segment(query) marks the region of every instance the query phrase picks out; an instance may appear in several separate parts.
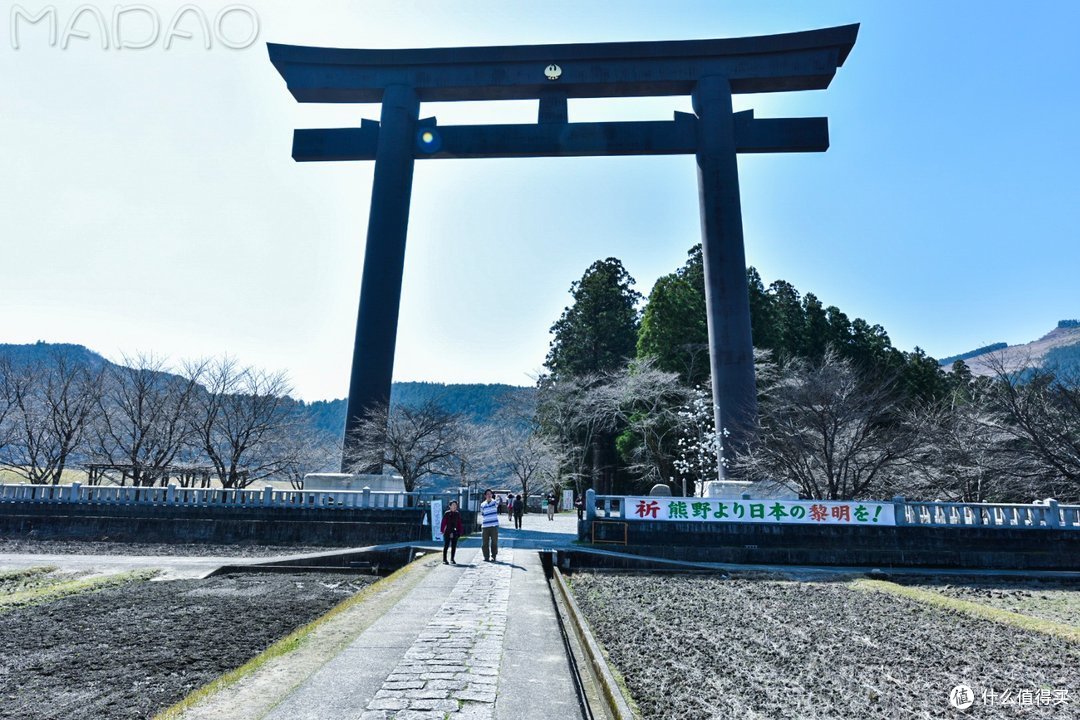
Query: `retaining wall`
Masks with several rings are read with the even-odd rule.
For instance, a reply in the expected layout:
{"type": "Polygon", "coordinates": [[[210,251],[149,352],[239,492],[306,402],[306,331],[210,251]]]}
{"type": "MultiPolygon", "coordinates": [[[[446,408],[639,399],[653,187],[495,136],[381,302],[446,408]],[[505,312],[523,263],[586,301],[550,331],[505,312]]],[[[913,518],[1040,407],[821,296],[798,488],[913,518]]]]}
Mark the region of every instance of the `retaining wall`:
{"type": "Polygon", "coordinates": [[[354,546],[431,539],[430,527],[422,524],[425,508],[357,509],[107,506],[72,504],[0,503],[0,536],[95,540],[104,539],[129,542],[291,544],[338,546],[354,546]]]}
{"type": "Polygon", "coordinates": [[[681,560],[730,563],[810,565],[1066,570],[1080,570],[1080,531],[1039,528],[900,526],[872,527],[863,526],[739,523],[720,523],[601,519],[579,521],[579,540],[591,544],[595,531],[596,546],[624,552],[681,560]]]}

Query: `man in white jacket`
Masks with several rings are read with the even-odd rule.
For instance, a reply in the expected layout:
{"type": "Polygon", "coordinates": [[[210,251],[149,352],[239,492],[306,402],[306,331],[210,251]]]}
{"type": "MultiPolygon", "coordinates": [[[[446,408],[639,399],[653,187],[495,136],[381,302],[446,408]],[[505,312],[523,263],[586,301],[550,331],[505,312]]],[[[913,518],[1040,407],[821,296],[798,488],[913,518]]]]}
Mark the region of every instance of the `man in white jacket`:
{"type": "Polygon", "coordinates": [[[498,511],[499,505],[492,490],[488,489],[484,495],[484,500],[480,505],[480,511],[482,530],[482,553],[485,561],[495,562],[498,550],[499,515],[498,511]]]}

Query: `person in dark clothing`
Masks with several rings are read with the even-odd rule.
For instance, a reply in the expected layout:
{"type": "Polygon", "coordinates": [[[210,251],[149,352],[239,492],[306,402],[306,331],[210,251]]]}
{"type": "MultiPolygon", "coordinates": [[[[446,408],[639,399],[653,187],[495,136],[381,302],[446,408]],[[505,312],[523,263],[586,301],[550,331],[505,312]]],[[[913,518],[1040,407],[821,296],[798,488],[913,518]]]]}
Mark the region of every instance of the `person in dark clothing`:
{"type": "Polygon", "coordinates": [[[514,500],[513,512],[514,522],[515,529],[522,529],[522,521],[525,504],[522,495],[518,494],[514,500]]]}
{"type": "Polygon", "coordinates": [[[457,501],[451,501],[448,506],[448,510],[443,514],[441,529],[444,539],[443,558],[443,564],[456,564],[455,558],[458,538],[463,534],[463,524],[457,501]],[[450,562],[447,562],[447,549],[450,549],[450,562]]]}
{"type": "Polygon", "coordinates": [[[579,495],[575,500],[574,505],[577,511],[577,520],[583,520],[584,504],[584,499],[579,495]]]}

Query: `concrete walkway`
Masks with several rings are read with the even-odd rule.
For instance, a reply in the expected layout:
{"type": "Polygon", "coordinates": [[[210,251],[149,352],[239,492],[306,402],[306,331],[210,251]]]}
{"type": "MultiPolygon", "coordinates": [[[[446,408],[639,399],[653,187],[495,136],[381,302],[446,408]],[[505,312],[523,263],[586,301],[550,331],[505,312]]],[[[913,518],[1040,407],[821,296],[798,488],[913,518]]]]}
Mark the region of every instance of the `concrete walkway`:
{"type": "Polygon", "coordinates": [[[473,720],[580,719],[581,713],[553,602],[536,549],[569,543],[577,525],[572,513],[551,523],[543,516],[527,517],[524,530],[501,529],[498,563],[483,562],[477,539],[469,538],[458,548],[458,565],[439,566],[380,619],[288,696],[266,717],[271,720],[311,720],[333,718],[372,720],[440,719],[473,720]]]}
{"type": "Polygon", "coordinates": [[[82,572],[92,574],[105,574],[125,572],[140,569],[157,569],[161,572],[155,579],[164,580],[201,578],[225,565],[257,564],[276,558],[262,557],[214,557],[167,555],[89,555],[65,554],[0,553],[0,570],[14,570],[32,567],[51,566],[65,572],[82,572]]]}

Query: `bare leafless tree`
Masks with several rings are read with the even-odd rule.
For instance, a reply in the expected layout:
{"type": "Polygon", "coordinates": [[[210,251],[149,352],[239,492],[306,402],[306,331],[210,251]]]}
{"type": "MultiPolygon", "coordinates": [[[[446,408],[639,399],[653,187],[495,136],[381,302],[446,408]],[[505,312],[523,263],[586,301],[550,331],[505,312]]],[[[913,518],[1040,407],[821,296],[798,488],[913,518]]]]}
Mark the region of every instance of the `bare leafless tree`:
{"type": "Polygon", "coordinates": [[[212,361],[189,364],[186,373],[191,379],[200,381],[204,388],[193,392],[190,417],[194,437],[225,488],[242,488],[257,480],[280,474],[297,459],[291,452],[299,448],[280,440],[290,432],[299,431],[299,418],[292,413],[293,403],[287,396],[291,389],[285,373],[273,373],[241,365],[232,358],[223,357],[212,361]]]}
{"type": "Polygon", "coordinates": [[[538,381],[536,416],[541,429],[555,448],[561,459],[560,476],[574,484],[577,493],[582,493],[590,484],[600,490],[599,484],[601,477],[599,442],[607,421],[605,417],[592,411],[591,404],[591,392],[602,383],[602,379],[595,375],[556,377],[546,376],[538,381]]]}
{"type": "Polygon", "coordinates": [[[597,415],[596,423],[609,429],[624,428],[632,439],[627,452],[631,471],[639,477],[642,484],[648,486],[658,483],[667,483],[675,476],[676,442],[683,420],[679,411],[690,400],[691,390],[682,384],[678,374],[659,370],[651,360],[633,360],[624,368],[605,377],[605,381],[590,393],[589,409],[597,415]]]}
{"type": "Polygon", "coordinates": [[[828,351],[818,363],[795,358],[778,370],[775,381],[764,393],[758,437],[735,461],[736,468],[750,479],[793,483],[809,498],[836,500],[888,495],[895,490],[897,475],[910,464],[917,444],[918,432],[905,423],[892,390],[886,383],[864,381],[849,362],[828,351]]]}
{"type": "Polygon", "coordinates": [[[15,367],[10,363],[0,370],[4,375],[2,386],[6,433],[5,447],[0,448],[0,465],[36,484],[59,484],[74,454],[82,450],[87,429],[92,423],[95,415],[101,376],[83,365],[70,362],[62,353],[50,353],[47,359],[15,367]]]}
{"type": "Polygon", "coordinates": [[[494,426],[472,422],[459,417],[458,435],[453,456],[446,465],[448,474],[455,476],[460,487],[475,489],[485,484],[495,476],[495,459],[499,437],[494,426]]]}
{"type": "Polygon", "coordinates": [[[453,474],[454,462],[461,443],[463,421],[458,415],[448,412],[431,400],[418,407],[380,405],[362,420],[347,444],[349,449],[345,464],[354,472],[363,472],[370,466],[370,458],[382,457],[382,464],[395,470],[401,475],[406,492],[419,490],[433,474],[453,474]]]}
{"type": "Polygon", "coordinates": [[[527,499],[531,489],[535,490],[538,483],[544,490],[552,486],[557,482],[560,457],[556,448],[552,442],[533,428],[521,425],[502,425],[498,431],[499,442],[495,449],[495,456],[500,467],[520,488],[523,496],[527,499]]]}
{"type": "Polygon", "coordinates": [[[0,356],[0,458],[4,458],[14,439],[16,428],[14,418],[16,410],[15,396],[16,382],[16,372],[9,358],[0,356]]]}
{"type": "Polygon", "coordinates": [[[133,357],[124,357],[122,364],[109,366],[105,374],[100,402],[100,420],[97,424],[94,450],[97,457],[110,463],[130,466],[134,484],[148,486],[165,479],[168,469],[195,440],[191,415],[196,393],[202,390],[198,383],[200,373],[189,368],[184,376],[174,375],[164,359],[147,354],[140,354],[133,357]]]}
{"type": "Polygon", "coordinates": [[[1032,489],[1037,495],[1068,499],[1080,498],[1080,383],[1077,378],[1040,367],[1029,360],[1027,369],[1017,371],[1015,361],[1009,362],[1000,354],[985,361],[994,373],[996,381],[992,386],[998,409],[1005,414],[1007,422],[1002,426],[1014,439],[1011,449],[1018,469],[1029,464],[1035,466],[1037,478],[1032,489]]]}
{"type": "Polygon", "coordinates": [[[279,433],[275,451],[288,460],[282,464],[278,475],[287,479],[293,489],[303,490],[305,476],[310,473],[337,472],[340,468],[342,445],[341,437],[313,427],[309,420],[298,418],[287,432],[279,433]]]}
{"type": "Polygon", "coordinates": [[[964,502],[1006,502],[1023,498],[1030,501],[1031,483],[1031,467],[1022,468],[1012,450],[1011,434],[1006,417],[995,407],[990,387],[980,382],[962,392],[958,391],[943,400],[924,407],[915,407],[911,424],[920,429],[921,435],[915,460],[916,473],[908,477],[909,482],[899,489],[906,497],[931,497],[964,502]]]}

